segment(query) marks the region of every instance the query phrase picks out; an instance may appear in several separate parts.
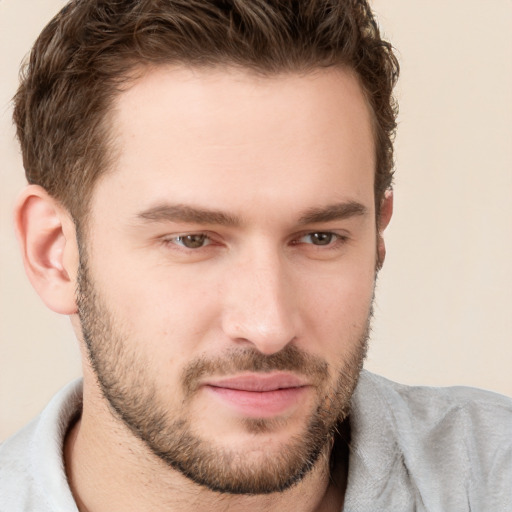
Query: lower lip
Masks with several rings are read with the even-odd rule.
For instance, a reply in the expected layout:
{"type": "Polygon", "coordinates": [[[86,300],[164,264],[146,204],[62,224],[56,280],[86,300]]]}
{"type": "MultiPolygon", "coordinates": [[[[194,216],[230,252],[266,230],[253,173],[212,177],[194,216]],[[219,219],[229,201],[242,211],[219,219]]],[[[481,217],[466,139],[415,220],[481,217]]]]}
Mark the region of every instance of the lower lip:
{"type": "Polygon", "coordinates": [[[307,387],[296,387],[260,392],[210,386],[205,386],[205,388],[218,398],[241,414],[247,417],[260,418],[267,418],[281,414],[286,412],[298,403],[306,391],[307,387]]]}

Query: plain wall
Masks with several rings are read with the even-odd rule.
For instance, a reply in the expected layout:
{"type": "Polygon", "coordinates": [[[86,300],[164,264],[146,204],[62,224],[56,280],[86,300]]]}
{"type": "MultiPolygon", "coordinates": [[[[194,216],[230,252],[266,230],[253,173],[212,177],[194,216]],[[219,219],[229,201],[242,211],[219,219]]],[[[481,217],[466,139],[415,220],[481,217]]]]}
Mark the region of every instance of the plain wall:
{"type": "MultiPolygon", "coordinates": [[[[404,383],[435,385],[473,385],[512,395],[512,69],[512,2],[508,0],[429,0],[375,0],[374,5],[382,30],[399,51],[402,73],[397,95],[400,102],[399,128],[396,146],[395,216],[387,232],[388,257],[378,283],[375,320],[367,368],[404,383]]],[[[20,154],[11,122],[11,98],[16,91],[19,64],[43,26],[63,4],[63,0],[0,0],[0,336],[0,439],[5,438],[37,414],[63,384],[80,374],[80,363],[75,339],[67,319],[48,311],[36,295],[25,276],[12,227],[11,211],[17,194],[25,184],[20,154]]]]}

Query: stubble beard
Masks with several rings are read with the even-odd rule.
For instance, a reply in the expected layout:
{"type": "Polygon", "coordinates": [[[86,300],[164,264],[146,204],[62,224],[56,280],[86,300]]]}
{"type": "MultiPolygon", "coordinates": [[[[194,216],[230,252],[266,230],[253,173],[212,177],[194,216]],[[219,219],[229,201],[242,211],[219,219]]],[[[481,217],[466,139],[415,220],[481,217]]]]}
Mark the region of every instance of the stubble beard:
{"type": "MultiPolygon", "coordinates": [[[[365,329],[360,333],[353,353],[342,364],[334,383],[329,385],[329,364],[290,345],[278,353],[267,356],[255,350],[235,350],[215,360],[195,359],[180,374],[184,399],[180,410],[170,411],[161,396],[143,355],[129,350],[125,342],[127,338],[115,322],[112,313],[96,290],[83,258],[79,269],[77,300],[82,331],[90,362],[103,395],[113,412],[150,451],[169,466],[180,472],[194,482],[211,490],[223,493],[256,495],[283,491],[302,480],[315,465],[322,453],[327,453],[333,439],[337,426],[348,416],[350,399],[357,383],[366,353],[370,327],[371,308],[365,329]],[[227,375],[242,371],[265,372],[281,370],[298,373],[317,383],[317,395],[316,404],[305,424],[303,431],[275,450],[267,452],[263,447],[255,462],[245,452],[219,446],[195,433],[193,424],[185,411],[199,390],[197,384],[201,378],[214,373],[227,375]]],[[[279,420],[247,418],[240,423],[253,440],[259,435],[270,433],[279,426],[279,420]]]]}

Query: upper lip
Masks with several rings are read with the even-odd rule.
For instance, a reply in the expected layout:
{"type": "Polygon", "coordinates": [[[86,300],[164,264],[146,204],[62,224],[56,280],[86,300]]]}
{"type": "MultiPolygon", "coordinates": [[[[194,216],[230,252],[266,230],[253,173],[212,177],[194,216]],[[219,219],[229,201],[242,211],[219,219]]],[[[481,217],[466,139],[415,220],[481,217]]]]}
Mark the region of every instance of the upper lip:
{"type": "Polygon", "coordinates": [[[288,373],[274,373],[268,374],[254,373],[209,380],[203,383],[205,386],[217,387],[236,390],[260,392],[271,391],[282,389],[303,387],[309,384],[297,375],[288,373]]]}

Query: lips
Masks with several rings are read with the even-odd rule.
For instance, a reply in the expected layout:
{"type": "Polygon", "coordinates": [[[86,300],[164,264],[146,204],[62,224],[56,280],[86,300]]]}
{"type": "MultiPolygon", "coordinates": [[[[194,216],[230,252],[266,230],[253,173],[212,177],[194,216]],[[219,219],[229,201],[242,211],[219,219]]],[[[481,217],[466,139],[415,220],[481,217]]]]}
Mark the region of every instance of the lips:
{"type": "Polygon", "coordinates": [[[282,414],[299,405],[299,401],[302,396],[310,387],[306,381],[295,375],[284,373],[276,374],[252,374],[212,380],[204,383],[204,389],[237,413],[243,416],[257,418],[266,418],[282,414]]]}
{"type": "Polygon", "coordinates": [[[281,389],[301,387],[307,383],[294,374],[280,373],[278,374],[254,374],[231,377],[207,382],[206,384],[210,386],[235,390],[261,392],[273,391],[281,389]]]}

